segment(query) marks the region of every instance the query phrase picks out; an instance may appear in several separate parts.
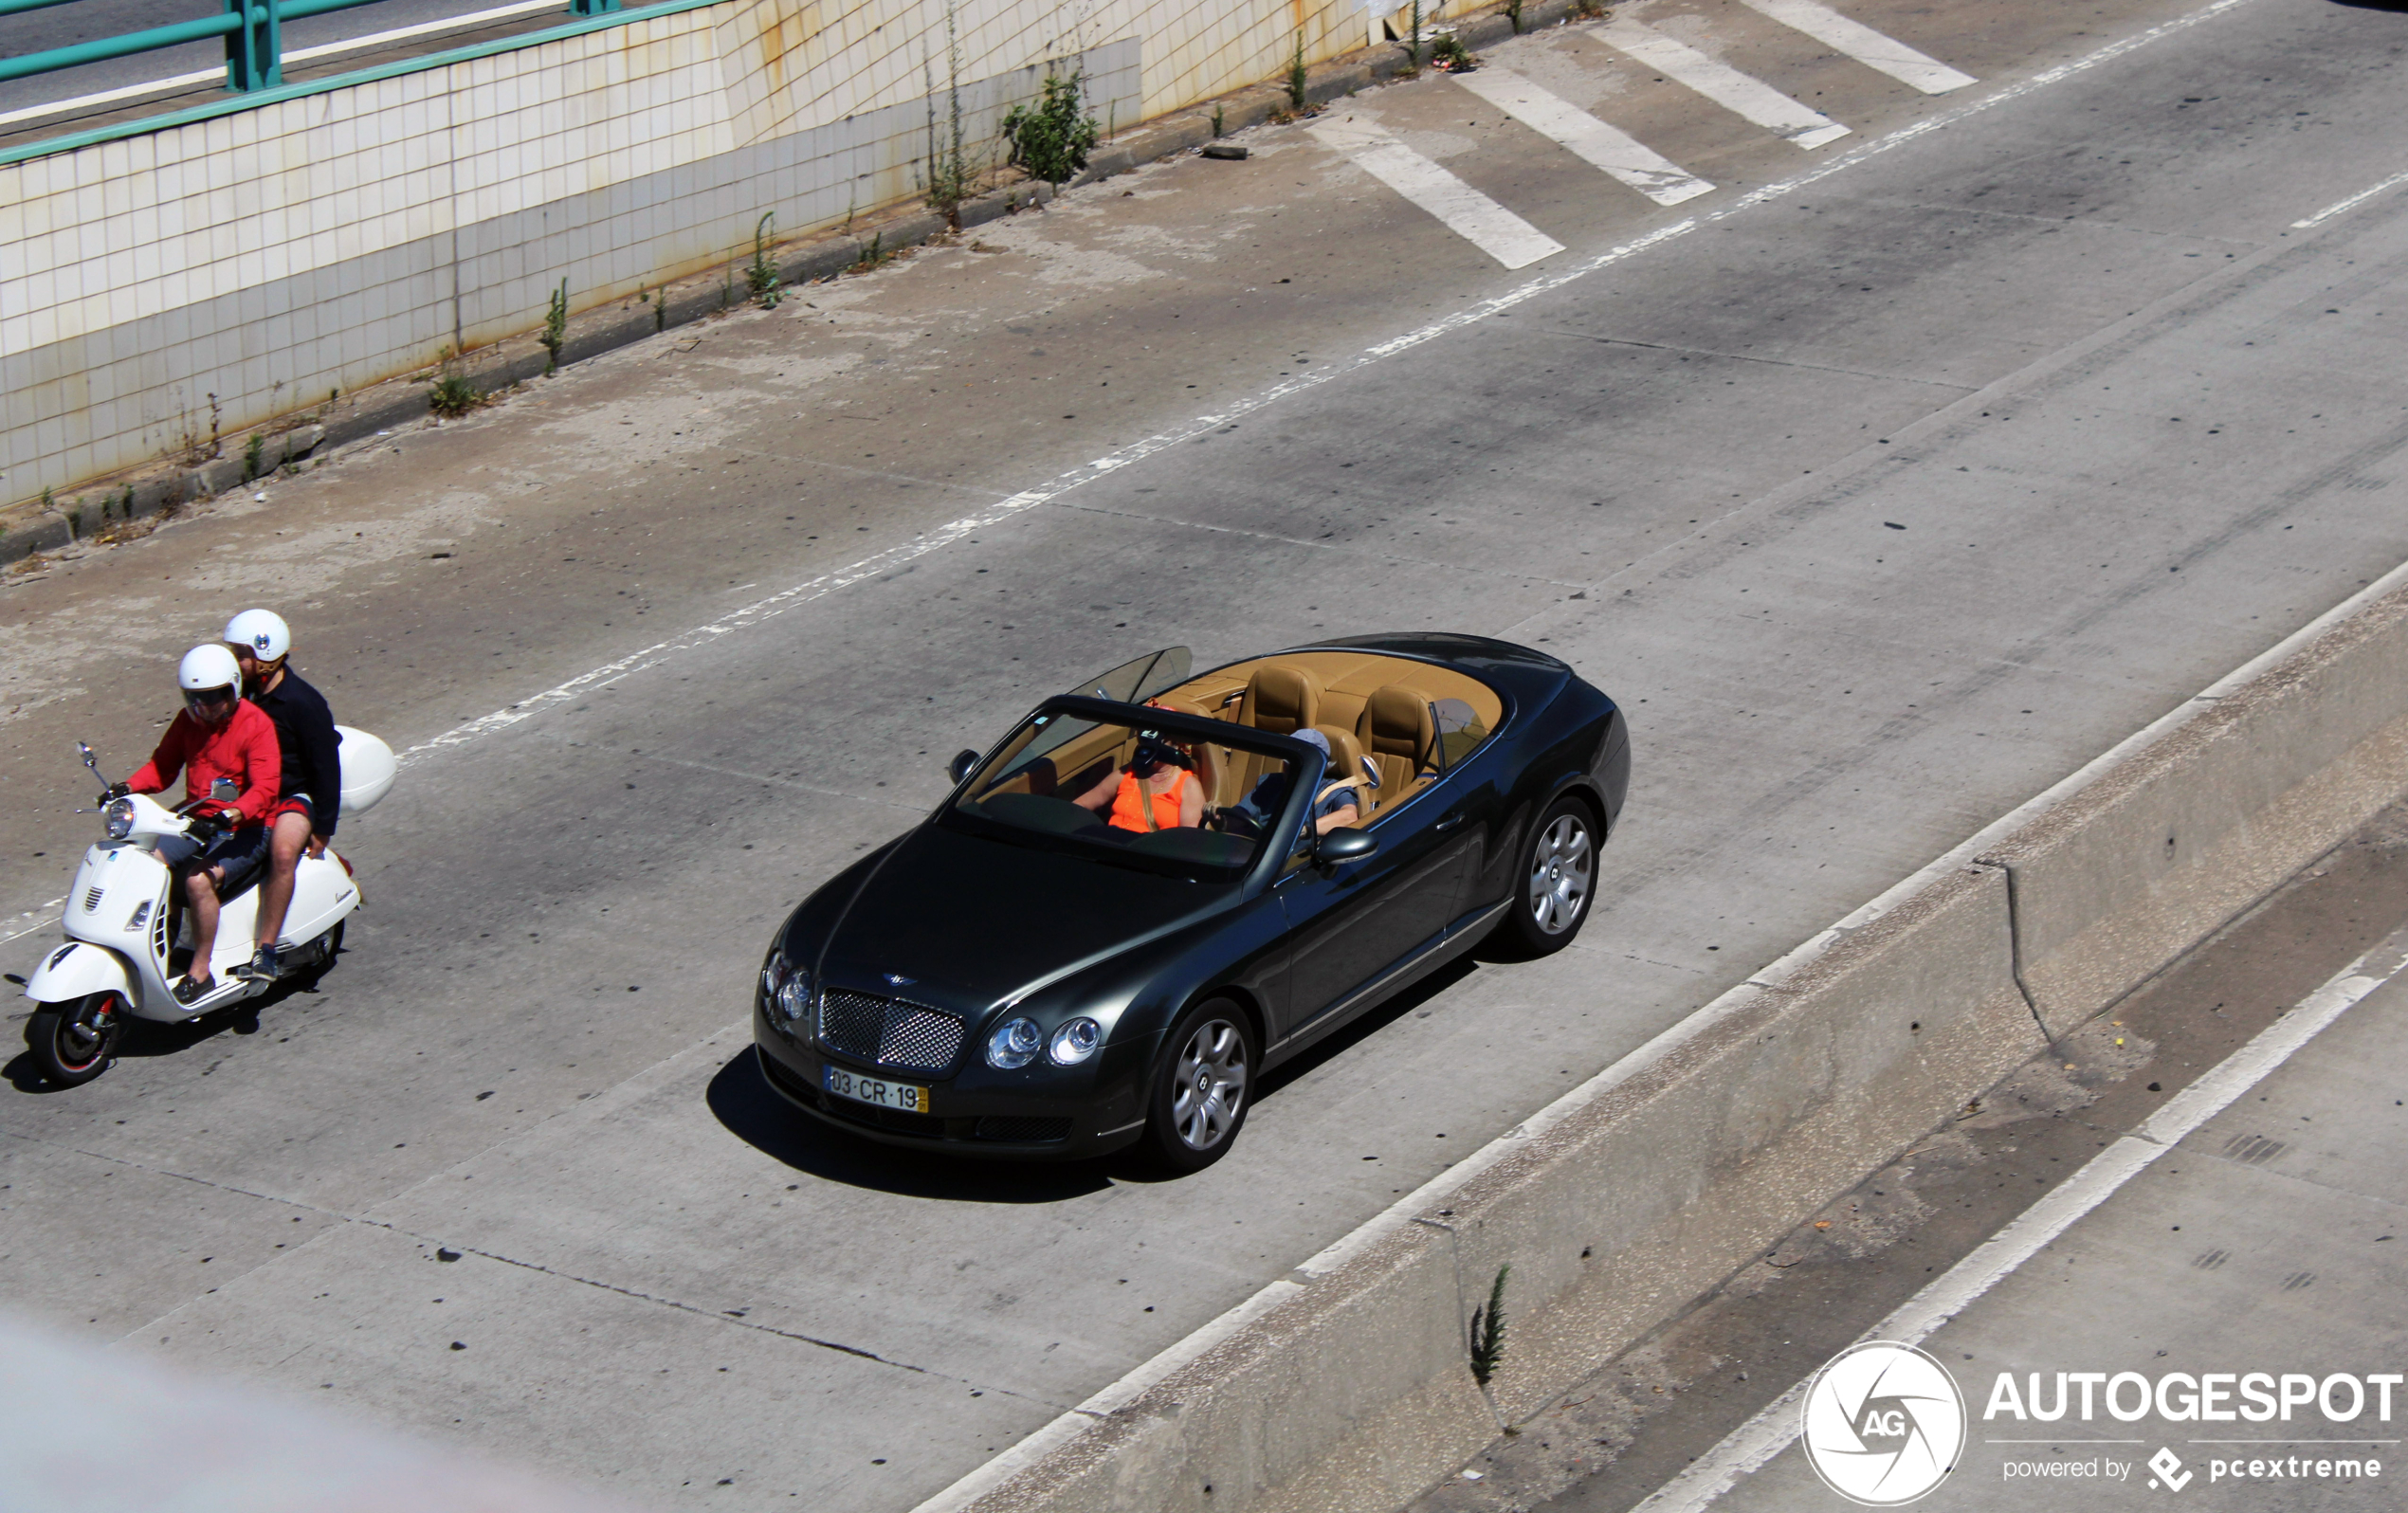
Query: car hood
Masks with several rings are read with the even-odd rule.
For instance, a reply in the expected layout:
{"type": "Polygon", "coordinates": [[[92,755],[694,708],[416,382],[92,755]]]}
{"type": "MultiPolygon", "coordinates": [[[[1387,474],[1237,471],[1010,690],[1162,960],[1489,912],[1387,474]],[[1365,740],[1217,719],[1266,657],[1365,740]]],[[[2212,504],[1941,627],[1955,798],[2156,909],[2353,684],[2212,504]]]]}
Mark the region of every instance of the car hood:
{"type": "Polygon", "coordinates": [[[969,1016],[1161,936],[1232,902],[1237,885],[1198,884],[958,832],[930,823],[911,831],[874,867],[828,933],[817,964],[822,984],[902,996],[969,1016]]]}

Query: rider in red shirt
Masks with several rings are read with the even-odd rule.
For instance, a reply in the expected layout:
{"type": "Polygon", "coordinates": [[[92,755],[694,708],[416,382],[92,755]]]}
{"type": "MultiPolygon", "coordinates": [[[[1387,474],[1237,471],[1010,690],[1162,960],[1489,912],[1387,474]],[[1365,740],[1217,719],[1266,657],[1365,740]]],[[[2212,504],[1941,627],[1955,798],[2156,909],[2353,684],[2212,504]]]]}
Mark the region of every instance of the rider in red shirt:
{"type": "Polygon", "coordinates": [[[221,898],[246,886],[265,858],[268,833],[264,823],[278,798],[282,773],[280,742],[269,716],[240,697],[240,669],[231,652],[222,643],[197,647],[185,655],[178,671],[186,707],[171,723],[150,761],[122,786],[123,791],[155,793],[164,791],[180,771],[185,775],[187,797],[225,829],[212,839],[182,835],[162,840],[157,852],[181,877],[195,926],[195,950],[186,974],[172,989],[178,1003],[191,1004],[216,989],[210,966],[221,898]],[[230,801],[211,799],[212,785],[222,778],[230,780],[238,795],[230,801]]]}

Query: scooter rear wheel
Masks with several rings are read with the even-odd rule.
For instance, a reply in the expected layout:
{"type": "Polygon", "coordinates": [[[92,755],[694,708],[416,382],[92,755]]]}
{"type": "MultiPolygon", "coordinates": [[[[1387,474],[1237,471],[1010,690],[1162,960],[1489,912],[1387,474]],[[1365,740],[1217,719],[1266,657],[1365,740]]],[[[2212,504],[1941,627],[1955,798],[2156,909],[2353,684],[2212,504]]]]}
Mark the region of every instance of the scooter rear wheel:
{"type": "Polygon", "coordinates": [[[95,1079],[111,1066],[125,1025],[124,1010],[115,994],[102,992],[67,1004],[46,1005],[31,1015],[26,1030],[27,1042],[46,1080],[62,1087],[79,1086],[95,1079]]]}

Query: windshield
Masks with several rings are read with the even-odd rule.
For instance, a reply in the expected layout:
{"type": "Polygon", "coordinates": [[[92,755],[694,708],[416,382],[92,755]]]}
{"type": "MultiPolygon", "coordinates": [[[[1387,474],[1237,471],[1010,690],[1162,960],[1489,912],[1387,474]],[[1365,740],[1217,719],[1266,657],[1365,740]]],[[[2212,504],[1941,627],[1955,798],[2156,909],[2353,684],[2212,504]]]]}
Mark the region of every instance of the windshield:
{"type": "Polygon", "coordinates": [[[1192,729],[1148,726],[1135,710],[1122,720],[1053,709],[1032,717],[966,782],[939,818],[990,837],[1083,855],[1098,861],[1208,882],[1237,882],[1259,854],[1268,835],[1282,834],[1298,763],[1268,750],[1250,750],[1198,738],[1192,729]]]}
{"type": "Polygon", "coordinates": [[[1193,658],[1189,647],[1174,647],[1149,653],[1081,684],[1068,691],[1076,695],[1129,703],[1140,703],[1188,679],[1193,658]]]}

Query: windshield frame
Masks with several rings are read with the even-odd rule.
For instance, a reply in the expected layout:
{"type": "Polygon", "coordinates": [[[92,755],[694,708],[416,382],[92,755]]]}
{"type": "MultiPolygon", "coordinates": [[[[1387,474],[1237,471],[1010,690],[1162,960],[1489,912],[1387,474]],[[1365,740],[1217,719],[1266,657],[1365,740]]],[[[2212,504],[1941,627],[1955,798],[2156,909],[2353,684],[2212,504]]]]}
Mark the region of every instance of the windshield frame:
{"type": "Polygon", "coordinates": [[[1045,701],[1017,721],[932,812],[928,824],[1019,847],[1094,861],[1103,865],[1209,884],[1252,886],[1284,869],[1293,854],[1309,798],[1319,791],[1324,758],[1318,747],[1292,738],[1152,705],[1126,703],[1076,695],[1058,695],[1045,701]],[[1254,857],[1241,867],[1209,867],[1117,850],[1077,838],[1024,829],[963,811],[960,802],[1036,719],[1064,714],[1092,721],[1163,732],[1206,743],[1274,756],[1292,763],[1306,778],[1292,785],[1276,822],[1267,827],[1254,857]]]}

